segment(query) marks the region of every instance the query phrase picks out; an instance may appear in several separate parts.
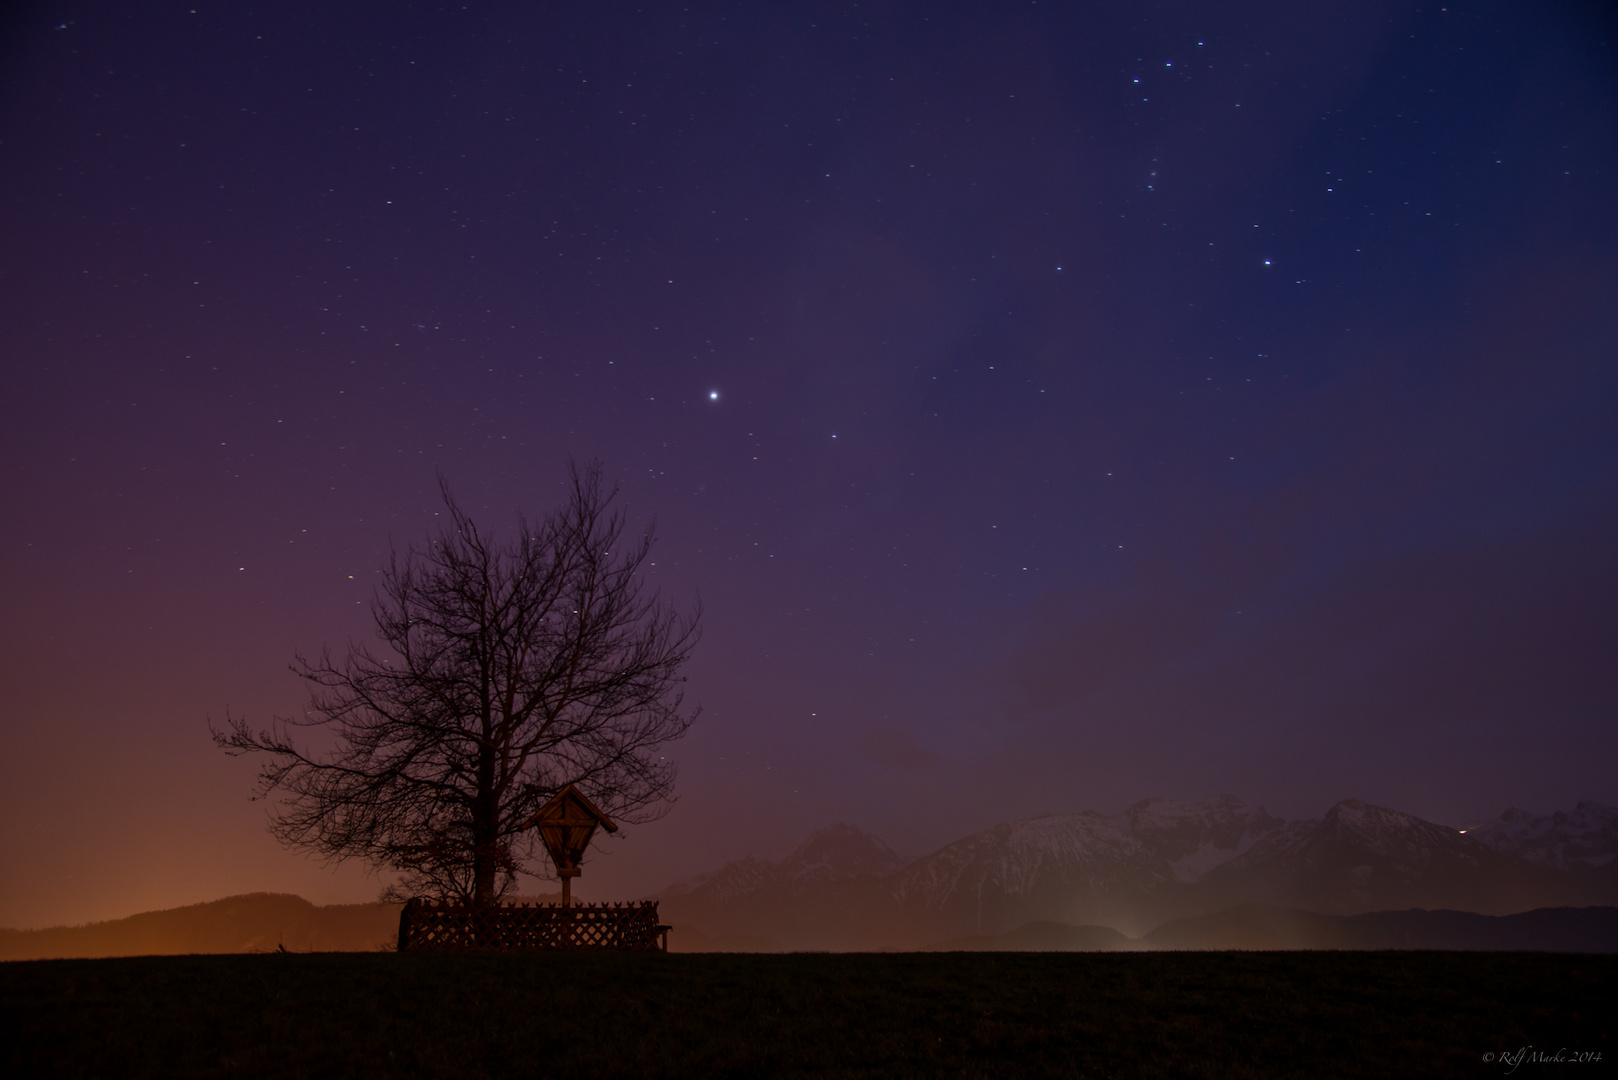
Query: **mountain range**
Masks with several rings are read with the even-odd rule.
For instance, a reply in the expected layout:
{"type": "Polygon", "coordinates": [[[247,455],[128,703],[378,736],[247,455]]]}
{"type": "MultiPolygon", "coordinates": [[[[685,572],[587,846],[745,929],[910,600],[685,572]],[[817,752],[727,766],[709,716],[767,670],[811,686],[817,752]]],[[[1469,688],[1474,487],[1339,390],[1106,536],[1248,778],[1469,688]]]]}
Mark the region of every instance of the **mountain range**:
{"type": "Polygon", "coordinates": [[[1174,920],[1197,919],[1244,906],[1344,917],[1405,909],[1441,909],[1498,917],[1543,908],[1618,904],[1618,809],[1584,801],[1571,811],[1539,816],[1509,809],[1496,822],[1463,831],[1353,799],[1338,803],[1317,820],[1287,821],[1226,795],[1197,804],[1149,798],[1111,816],[1093,811],[1038,817],[996,825],[907,863],[876,837],[841,822],[818,832],[779,862],[747,858],[662,891],[662,917],[695,947],[748,949],[916,948],[953,940],[991,938],[1037,924],[1112,931],[1136,939],[1174,920]]]}
{"type": "MultiPolygon", "coordinates": [[[[1287,821],[1226,795],[1196,804],[1149,798],[1111,816],[1095,812],[1042,816],[996,825],[908,861],[871,834],[842,822],[817,831],[778,862],[750,856],[664,890],[658,897],[675,951],[772,951],[800,949],[1104,950],[1174,948],[1442,948],[1618,952],[1618,809],[1590,802],[1545,816],[1510,809],[1491,822],[1460,830],[1352,799],[1338,803],[1317,820],[1287,821]]],[[[296,895],[253,894],[79,927],[0,931],[0,960],[183,953],[366,951],[392,947],[399,906],[380,903],[317,907],[296,895]]]]}

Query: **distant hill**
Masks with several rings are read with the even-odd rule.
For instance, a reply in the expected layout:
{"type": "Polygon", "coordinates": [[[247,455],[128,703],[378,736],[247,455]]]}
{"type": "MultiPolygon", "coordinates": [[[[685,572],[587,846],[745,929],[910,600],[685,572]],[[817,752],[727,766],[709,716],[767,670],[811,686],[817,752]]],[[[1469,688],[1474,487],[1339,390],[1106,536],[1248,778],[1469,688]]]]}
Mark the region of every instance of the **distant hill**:
{"type": "Polygon", "coordinates": [[[1618,953],[1618,907],[1549,908],[1499,917],[1449,910],[1384,911],[1350,916],[1336,916],[1259,904],[1249,904],[1199,917],[1172,921],[1135,940],[1109,928],[1034,922],[1004,934],[970,937],[932,944],[927,951],[1059,951],[1266,950],[1429,950],[1618,953]]]}
{"type": "Polygon", "coordinates": [[[296,895],[261,893],[231,897],[207,903],[134,915],[123,919],[80,926],[29,930],[0,929],[0,960],[275,951],[279,946],[293,952],[368,951],[393,947],[397,936],[399,905],[381,903],[317,906],[296,895]]]}
{"type": "Polygon", "coordinates": [[[1618,907],[1548,908],[1498,917],[1451,910],[1385,911],[1348,916],[1323,915],[1303,910],[1252,904],[1201,917],[1170,922],[1144,936],[1135,947],[1198,950],[1344,949],[1367,950],[1409,949],[1618,953],[1618,907]]]}
{"type": "Polygon", "coordinates": [[[1126,950],[1135,947],[1135,942],[1110,927],[1078,926],[1047,922],[1029,924],[1003,934],[988,936],[973,936],[936,943],[927,947],[922,951],[1081,952],[1126,950]]]}

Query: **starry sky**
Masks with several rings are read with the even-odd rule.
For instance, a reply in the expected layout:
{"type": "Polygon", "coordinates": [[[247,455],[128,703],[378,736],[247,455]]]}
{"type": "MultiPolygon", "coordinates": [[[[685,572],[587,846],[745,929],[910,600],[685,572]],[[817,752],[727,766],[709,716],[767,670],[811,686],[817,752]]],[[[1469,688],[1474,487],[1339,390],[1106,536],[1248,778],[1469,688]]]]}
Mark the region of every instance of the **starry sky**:
{"type": "Polygon", "coordinates": [[[382,881],[353,864],[332,869],[276,846],[250,793],[254,765],[218,753],[207,720],[299,711],[292,654],[369,637],[368,604],[388,554],[437,528],[438,476],[490,527],[555,506],[570,458],[601,461],[632,521],[657,523],[652,582],[675,602],[703,601],[705,633],[686,688],[705,713],[676,753],[681,798],[665,818],[602,843],[576,888],[585,898],[636,896],[748,853],[778,855],[812,829],[846,819],[911,855],[1014,817],[1229,793],[1297,818],[1353,796],[1452,824],[1618,797],[1618,199],[1618,35],[1599,3],[1416,2],[600,4],[124,1],[20,4],[0,21],[0,496],[0,926],[47,926],[270,889],[325,902],[370,900],[382,881]]]}

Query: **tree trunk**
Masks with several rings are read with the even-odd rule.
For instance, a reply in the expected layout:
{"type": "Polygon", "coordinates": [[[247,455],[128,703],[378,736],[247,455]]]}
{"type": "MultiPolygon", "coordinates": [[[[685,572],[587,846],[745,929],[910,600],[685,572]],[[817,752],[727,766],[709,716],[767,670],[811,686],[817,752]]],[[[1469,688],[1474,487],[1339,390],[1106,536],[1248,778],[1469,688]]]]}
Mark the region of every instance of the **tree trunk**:
{"type": "Polygon", "coordinates": [[[496,898],[496,881],[498,870],[498,808],[494,790],[494,769],[495,753],[492,747],[486,746],[479,750],[477,773],[477,789],[473,812],[473,904],[478,907],[492,906],[496,898]]]}

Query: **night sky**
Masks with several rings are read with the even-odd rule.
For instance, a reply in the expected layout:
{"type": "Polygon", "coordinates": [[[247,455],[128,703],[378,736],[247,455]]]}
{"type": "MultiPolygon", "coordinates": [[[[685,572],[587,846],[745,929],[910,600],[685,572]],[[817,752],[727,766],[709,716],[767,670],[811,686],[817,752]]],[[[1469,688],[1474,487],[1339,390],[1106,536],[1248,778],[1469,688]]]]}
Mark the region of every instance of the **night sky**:
{"type": "Polygon", "coordinates": [[[369,637],[369,600],[387,555],[436,529],[440,474],[485,526],[554,507],[571,458],[601,461],[633,523],[657,522],[654,580],[670,600],[703,603],[705,632],[686,690],[705,712],[676,754],[681,798],[663,820],[604,841],[577,887],[584,898],[637,896],[748,853],[777,855],[813,829],[846,819],[911,855],[1018,816],[1230,793],[1295,818],[1353,796],[1451,824],[1618,797],[1618,34],[1604,5],[1548,2],[633,4],[122,2],[24,5],[0,22],[0,358],[0,926],[70,923],[257,890],[298,892],[318,902],[371,900],[383,883],[356,865],[333,870],[275,845],[250,794],[255,763],[224,757],[207,732],[227,711],[260,723],[303,707],[292,655],[369,637]]]}

